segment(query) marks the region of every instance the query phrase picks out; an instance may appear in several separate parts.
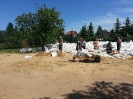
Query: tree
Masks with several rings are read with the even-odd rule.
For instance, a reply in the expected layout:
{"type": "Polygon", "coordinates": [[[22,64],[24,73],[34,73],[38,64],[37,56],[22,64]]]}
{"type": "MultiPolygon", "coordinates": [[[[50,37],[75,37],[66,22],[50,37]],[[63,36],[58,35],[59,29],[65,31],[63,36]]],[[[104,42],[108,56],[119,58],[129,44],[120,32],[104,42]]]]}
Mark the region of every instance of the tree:
{"type": "Polygon", "coordinates": [[[131,35],[127,33],[125,34],[127,34],[126,39],[126,41],[130,41],[131,39],[131,35]]]}
{"type": "Polygon", "coordinates": [[[3,33],[4,35],[4,31],[0,30],[0,43],[3,43],[4,38],[3,33]]]}
{"type": "Polygon", "coordinates": [[[94,28],[92,23],[90,21],[90,25],[88,27],[88,32],[89,38],[87,39],[92,40],[94,39],[94,29],[93,31],[94,28]]]}
{"type": "Polygon", "coordinates": [[[98,38],[103,39],[104,37],[104,32],[101,26],[98,26],[95,36],[96,34],[96,38],[97,36],[98,38]]]}
{"type": "Polygon", "coordinates": [[[121,34],[120,33],[121,25],[121,21],[120,23],[119,18],[116,18],[116,23],[114,24],[115,28],[114,26],[115,32],[116,34],[120,36],[121,34]]]}
{"type": "MultiPolygon", "coordinates": [[[[133,37],[133,24],[131,24],[131,34],[133,37]]],[[[133,38],[132,37],[132,39],[133,39],[133,38]]]]}
{"type": "Polygon", "coordinates": [[[10,24],[9,22],[4,33],[3,34],[3,42],[5,46],[5,48],[18,48],[22,47],[21,41],[19,35],[19,34],[16,28],[15,29],[13,25],[10,21],[10,24]]]}
{"type": "Polygon", "coordinates": [[[13,37],[12,33],[13,35],[13,24],[10,22],[9,22],[6,28],[4,35],[4,40],[5,48],[13,48],[12,45],[13,37]]]}
{"type": "Polygon", "coordinates": [[[39,38],[42,45],[42,52],[44,49],[44,45],[47,43],[52,43],[56,41],[54,40],[58,40],[56,39],[60,37],[59,36],[64,34],[64,24],[63,26],[64,20],[59,18],[61,13],[56,11],[54,7],[52,8],[48,8],[44,5],[43,9],[42,7],[38,9],[37,13],[33,14],[29,13],[30,14],[22,14],[22,15],[17,17],[15,20],[17,23],[16,23],[18,28],[26,34],[23,34],[22,37],[26,38],[31,38],[29,39],[35,40],[36,37],[39,38]]]}
{"type": "Polygon", "coordinates": [[[87,24],[83,25],[80,31],[80,36],[85,39],[86,42],[88,40],[87,29],[86,25],[87,24]]]}
{"type": "Polygon", "coordinates": [[[11,33],[13,31],[13,27],[14,27],[12,23],[10,22],[9,22],[6,28],[6,32],[9,33],[11,33]]]}
{"type": "Polygon", "coordinates": [[[110,31],[109,40],[112,41],[116,41],[117,39],[117,35],[114,30],[115,29],[111,29],[110,31]]]}
{"type": "Polygon", "coordinates": [[[124,28],[124,32],[128,33],[129,35],[132,34],[131,31],[131,22],[128,16],[125,21],[126,22],[122,22],[125,24],[124,28]]]}
{"type": "Polygon", "coordinates": [[[78,37],[76,36],[74,36],[71,34],[67,35],[64,35],[63,37],[65,42],[74,43],[76,43],[78,41],[78,37]]]}

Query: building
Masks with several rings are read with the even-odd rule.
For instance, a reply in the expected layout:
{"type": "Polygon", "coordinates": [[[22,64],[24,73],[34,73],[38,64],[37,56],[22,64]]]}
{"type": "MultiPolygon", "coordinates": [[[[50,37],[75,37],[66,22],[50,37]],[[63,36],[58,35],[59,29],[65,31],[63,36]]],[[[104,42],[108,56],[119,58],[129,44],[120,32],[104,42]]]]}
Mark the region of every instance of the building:
{"type": "Polygon", "coordinates": [[[69,31],[64,35],[72,35],[74,37],[78,36],[77,32],[72,30],[73,31],[69,31]]]}

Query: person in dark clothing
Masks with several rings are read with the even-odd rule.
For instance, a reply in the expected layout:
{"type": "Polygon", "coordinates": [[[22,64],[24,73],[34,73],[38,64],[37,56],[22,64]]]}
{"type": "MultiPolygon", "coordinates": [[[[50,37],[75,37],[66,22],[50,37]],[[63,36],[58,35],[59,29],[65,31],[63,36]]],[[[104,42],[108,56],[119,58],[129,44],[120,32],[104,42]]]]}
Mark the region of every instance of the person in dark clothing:
{"type": "Polygon", "coordinates": [[[117,39],[117,52],[120,53],[120,50],[122,41],[119,36],[117,39]]]}
{"type": "Polygon", "coordinates": [[[76,47],[77,53],[77,55],[74,55],[73,60],[74,62],[75,60],[75,58],[79,58],[80,60],[78,61],[81,61],[82,51],[82,42],[81,44],[82,38],[80,38],[77,43],[76,47]]]}
{"type": "Polygon", "coordinates": [[[106,46],[106,50],[108,54],[112,53],[112,45],[110,41],[109,41],[107,45],[106,46]]]}
{"type": "Polygon", "coordinates": [[[85,49],[86,47],[86,43],[83,37],[81,43],[82,44],[82,48],[85,49]]]}
{"type": "Polygon", "coordinates": [[[76,48],[78,57],[79,56],[81,56],[82,52],[82,42],[81,44],[82,39],[81,37],[77,43],[76,48]]]}
{"type": "Polygon", "coordinates": [[[62,36],[60,36],[59,41],[59,48],[60,52],[62,52],[63,42],[62,36]]]}

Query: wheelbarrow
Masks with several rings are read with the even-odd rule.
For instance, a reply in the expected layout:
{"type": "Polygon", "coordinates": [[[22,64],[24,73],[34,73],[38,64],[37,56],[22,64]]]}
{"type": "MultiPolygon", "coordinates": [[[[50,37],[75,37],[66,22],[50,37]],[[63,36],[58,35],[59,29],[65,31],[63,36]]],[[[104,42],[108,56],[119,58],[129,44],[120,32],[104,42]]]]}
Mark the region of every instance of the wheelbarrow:
{"type": "Polygon", "coordinates": [[[84,53],[82,54],[84,55],[79,56],[75,55],[73,56],[73,60],[74,62],[77,57],[79,60],[80,61],[87,61],[100,62],[101,60],[101,59],[100,55],[91,54],[90,56],[84,53]]]}

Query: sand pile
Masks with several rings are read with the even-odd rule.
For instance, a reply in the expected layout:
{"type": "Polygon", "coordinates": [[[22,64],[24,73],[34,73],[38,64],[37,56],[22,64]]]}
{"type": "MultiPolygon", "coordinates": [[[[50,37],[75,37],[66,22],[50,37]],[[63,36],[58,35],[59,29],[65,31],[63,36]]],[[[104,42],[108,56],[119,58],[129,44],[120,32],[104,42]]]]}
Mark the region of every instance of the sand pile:
{"type": "Polygon", "coordinates": [[[133,87],[132,89],[133,83],[133,57],[124,59],[117,58],[101,57],[101,62],[98,63],[94,62],[90,62],[86,63],[81,61],[82,62],[74,62],[70,60],[72,60],[72,56],[70,53],[66,53],[65,56],[63,57],[64,54],[57,51],[58,55],[58,56],[54,58],[51,56],[46,56],[51,54],[49,53],[44,52],[32,53],[28,53],[28,55],[29,56],[36,56],[31,58],[25,59],[24,57],[27,53],[25,54],[12,53],[0,54],[0,99],[71,99],[74,97],[78,97],[74,99],[76,99],[80,98],[80,96],[87,99],[87,98],[92,99],[96,97],[96,98],[100,99],[107,98],[114,99],[115,97],[118,99],[132,99],[133,95],[133,87]],[[101,95],[97,94],[99,93],[104,93],[101,95]],[[107,94],[111,92],[111,95],[107,94]],[[41,57],[36,57],[39,56],[41,57]]]}
{"type": "Polygon", "coordinates": [[[50,56],[52,51],[48,52],[46,52],[40,51],[42,52],[38,52],[35,56],[50,56]]]}
{"type": "Polygon", "coordinates": [[[59,51],[55,51],[57,52],[57,56],[60,57],[64,57],[66,55],[62,53],[59,51]]]}
{"type": "MultiPolygon", "coordinates": [[[[41,56],[51,56],[51,53],[54,51],[46,52],[41,51],[43,52],[39,52],[34,56],[38,56],[36,57],[41,56]]],[[[65,55],[59,51],[56,51],[58,57],[64,57],[65,55]]]]}

